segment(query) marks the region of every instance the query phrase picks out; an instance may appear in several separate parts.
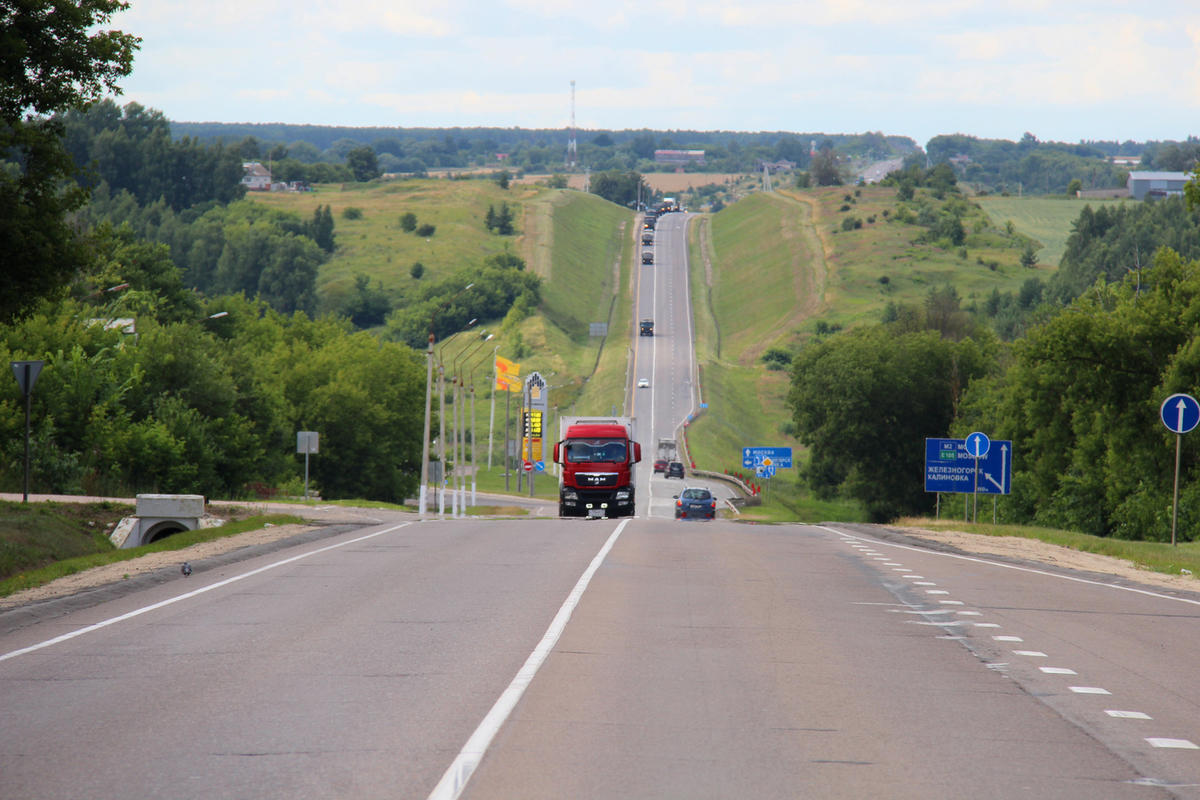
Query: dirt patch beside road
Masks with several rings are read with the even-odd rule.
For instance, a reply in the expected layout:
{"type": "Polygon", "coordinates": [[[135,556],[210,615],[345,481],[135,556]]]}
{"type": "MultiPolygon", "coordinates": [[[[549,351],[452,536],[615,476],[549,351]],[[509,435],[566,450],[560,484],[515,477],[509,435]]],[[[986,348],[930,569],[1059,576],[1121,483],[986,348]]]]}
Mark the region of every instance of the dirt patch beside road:
{"type": "Polygon", "coordinates": [[[1123,559],[1083,552],[1033,539],[992,536],[955,531],[927,529],[901,525],[888,526],[917,539],[949,546],[966,553],[1001,556],[1019,560],[1038,562],[1051,566],[1081,571],[1112,575],[1129,581],[1161,588],[1200,593],[1200,580],[1188,575],[1170,575],[1145,569],[1123,559]]]}

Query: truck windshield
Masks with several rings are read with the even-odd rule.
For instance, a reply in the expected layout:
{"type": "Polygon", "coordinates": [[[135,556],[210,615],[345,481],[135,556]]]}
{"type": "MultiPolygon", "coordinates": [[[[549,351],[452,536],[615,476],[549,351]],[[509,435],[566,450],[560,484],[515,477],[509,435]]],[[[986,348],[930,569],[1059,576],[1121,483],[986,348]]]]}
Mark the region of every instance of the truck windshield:
{"type": "Polygon", "coordinates": [[[577,439],[566,442],[566,462],[571,463],[590,463],[603,462],[610,463],[626,461],[627,448],[625,440],[617,439],[577,439]]]}

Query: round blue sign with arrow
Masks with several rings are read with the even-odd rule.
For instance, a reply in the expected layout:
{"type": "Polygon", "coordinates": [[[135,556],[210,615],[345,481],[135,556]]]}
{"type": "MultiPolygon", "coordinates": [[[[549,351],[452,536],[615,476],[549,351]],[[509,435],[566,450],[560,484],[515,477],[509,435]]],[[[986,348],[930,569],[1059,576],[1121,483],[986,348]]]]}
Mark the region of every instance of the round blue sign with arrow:
{"type": "Polygon", "coordinates": [[[1163,403],[1160,409],[1160,416],[1167,429],[1177,434],[1185,434],[1196,428],[1200,421],[1200,403],[1188,394],[1178,393],[1170,396],[1163,403]]]}
{"type": "Polygon", "coordinates": [[[984,434],[980,432],[972,432],[966,437],[965,444],[968,454],[975,458],[982,458],[987,455],[990,448],[990,439],[984,434]]]}

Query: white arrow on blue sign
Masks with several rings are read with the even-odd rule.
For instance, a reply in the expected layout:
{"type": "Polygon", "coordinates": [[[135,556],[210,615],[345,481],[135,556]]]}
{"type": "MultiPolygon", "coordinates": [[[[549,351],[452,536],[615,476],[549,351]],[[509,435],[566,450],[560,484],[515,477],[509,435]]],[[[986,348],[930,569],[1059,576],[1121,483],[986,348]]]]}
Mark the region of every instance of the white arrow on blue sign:
{"type": "Polygon", "coordinates": [[[972,432],[966,438],[966,450],[973,458],[982,458],[986,456],[990,448],[990,440],[986,435],[980,432],[972,432]]]}
{"type": "Polygon", "coordinates": [[[742,457],[742,463],[744,467],[749,469],[768,465],[773,466],[777,469],[792,469],[792,447],[744,447],[742,457]]]}
{"type": "Polygon", "coordinates": [[[1170,396],[1163,403],[1160,409],[1160,416],[1167,429],[1177,434],[1185,434],[1196,428],[1200,421],[1200,403],[1188,394],[1178,393],[1170,396]]]}

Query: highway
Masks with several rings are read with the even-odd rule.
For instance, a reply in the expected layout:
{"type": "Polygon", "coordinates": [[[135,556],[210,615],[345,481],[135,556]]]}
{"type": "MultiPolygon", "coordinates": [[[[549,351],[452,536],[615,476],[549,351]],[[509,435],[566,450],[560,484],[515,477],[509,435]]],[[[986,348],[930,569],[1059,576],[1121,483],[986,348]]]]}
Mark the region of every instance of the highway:
{"type": "MultiPolygon", "coordinates": [[[[921,798],[1200,798],[1200,596],[1157,591],[1048,567],[934,551],[877,526],[675,522],[669,505],[681,482],[652,475],[648,462],[638,473],[639,514],[632,519],[417,520],[414,514],[379,510],[371,525],[231,563],[195,564],[195,572],[87,605],[57,601],[0,615],[0,798],[413,798],[417,800],[579,798],[921,798]]],[[[657,336],[638,339],[630,363],[652,386],[632,392],[644,444],[668,434],[691,413],[696,395],[683,261],[683,214],[660,222],[654,267],[642,265],[635,318],[653,308],[657,336]]]]}
{"type": "Polygon", "coordinates": [[[671,212],[657,219],[653,248],[654,258],[653,265],[639,264],[634,322],[648,317],[655,321],[655,335],[651,337],[634,336],[633,379],[648,378],[651,386],[634,390],[633,411],[643,448],[643,462],[637,473],[637,493],[639,513],[653,517],[674,517],[674,499],[684,485],[705,485],[719,498],[730,498],[733,493],[731,487],[719,481],[669,479],[652,471],[656,443],[659,438],[680,439],[686,422],[697,412],[700,400],[699,375],[694,352],[693,320],[688,277],[689,269],[686,236],[688,214],[671,212]]]}

